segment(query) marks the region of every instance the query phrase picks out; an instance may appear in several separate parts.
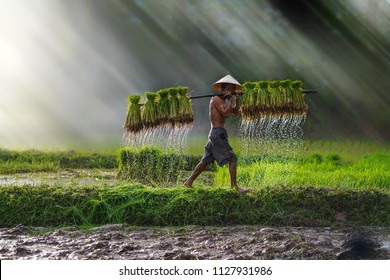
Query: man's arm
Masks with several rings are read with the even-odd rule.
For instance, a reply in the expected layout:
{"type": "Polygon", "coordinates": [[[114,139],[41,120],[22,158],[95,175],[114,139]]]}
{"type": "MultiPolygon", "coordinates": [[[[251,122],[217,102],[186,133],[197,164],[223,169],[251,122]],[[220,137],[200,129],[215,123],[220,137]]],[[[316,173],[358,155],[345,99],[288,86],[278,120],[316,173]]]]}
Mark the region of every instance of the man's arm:
{"type": "Polygon", "coordinates": [[[239,115],[240,113],[240,107],[241,109],[240,102],[240,95],[235,95],[236,97],[236,106],[233,108],[232,113],[235,115],[239,115]]]}
{"type": "Polygon", "coordinates": [[[226,108],[224,105],[224,100],[218,97],[214,97],[212,101],[213,106],[215,107],[219,114],[225,118],[226,118],[231,114],[233,110],[232,103],[232,97],[228,98],[228,102],[226,108]]]}

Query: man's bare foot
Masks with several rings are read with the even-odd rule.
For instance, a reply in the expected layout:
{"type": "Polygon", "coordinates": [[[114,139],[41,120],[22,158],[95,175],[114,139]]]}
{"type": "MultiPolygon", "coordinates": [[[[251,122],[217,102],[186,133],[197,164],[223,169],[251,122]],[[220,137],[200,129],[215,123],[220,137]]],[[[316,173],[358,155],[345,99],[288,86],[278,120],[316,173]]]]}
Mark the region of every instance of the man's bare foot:
{"type": "Polygon", "coordinates": [[[249,191],[249,189],[239,188],[241,187],[235,186],[237,187],[233,187],[235,188],[237,192],[242,193],[248,193],[249,191]]]}

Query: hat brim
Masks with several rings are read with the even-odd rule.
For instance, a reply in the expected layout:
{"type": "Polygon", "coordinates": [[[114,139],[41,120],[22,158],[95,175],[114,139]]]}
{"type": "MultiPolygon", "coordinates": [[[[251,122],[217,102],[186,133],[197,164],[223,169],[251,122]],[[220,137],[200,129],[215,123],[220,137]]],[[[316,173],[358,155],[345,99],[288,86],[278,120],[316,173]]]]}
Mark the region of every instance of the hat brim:
{"type": "Polygon", "coordinates": [[[235,92],[238,92],[242,90],[242,86],[240,84],[230,83],[228,83],[225,82],[221,83],[216,83],[212,84],[212,88],[219,92],[221,92],[222,91],[221,86],[224,83],[225,83],[226,84],[231,84],[235,86],[235,92]]]}
{"type": "Polygon", "coordinates": [[[221,86],[223,84],[230,84],[235,85],[235,92],[241,91],[242,89],[242,85],[233,77],[229,74],[227,75],[216,82],[212,84],[212,88],[220,92],[222,91],[221,86]]]}

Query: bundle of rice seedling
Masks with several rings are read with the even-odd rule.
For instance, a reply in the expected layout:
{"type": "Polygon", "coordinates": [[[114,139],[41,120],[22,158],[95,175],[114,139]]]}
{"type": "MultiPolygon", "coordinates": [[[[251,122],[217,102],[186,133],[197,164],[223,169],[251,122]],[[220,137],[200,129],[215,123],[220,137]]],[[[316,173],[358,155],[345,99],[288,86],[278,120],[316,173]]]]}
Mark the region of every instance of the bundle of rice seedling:
{"type": "Polygon", "coordinates": [[[243,118],[247,119],[251,119],[255,114],[255,109],[256,101],[257,97],[255,88],[257,83],[248,81],[243,83],[243,99],[241,107],[241,110],[243,118]]]}
{"type": "Polygon", "coordinates": [[[297,114],[303,114],[307,112],[308,107],[304,99],[304,95],[302,91],[302,81],[298,80],[297,80],[290,82],[290,87],[292,91],[292,99],[294,110],[297,114]]]}
{"type": "Polygon", "coordinates": [[[179,89],[177,88],[173,88],[173,87],[168,89],[169,95],[170,95],[169,99],[170,109],[170,120],[173,126],[174,125],[178,122],[179,122],[179,102],[178,93],[179,89]]]}
{"type": "Polygon", "coordinates": [[[158,123],[157,124],[158,111],[156,99],[157,99],[157,94],[153,92],[147,92],[145,93],[146,101],[143,107],[142,114],[142,121],[146,129],[147,128],[151,128],[155,127],[158,123]]]}
{"type": "Polygon", "coordinates": [[[270,89],[270,108],[271,112],[276,113],[278,113],[278,107],[280,106],[281,102],[280,103],[281,93],[279,88],[280,84],[280,81],[278,80],[274,80],[269,83],[270,89]]]}
{"type": "Polygon", "coordinates": [[[292,94],[290,86],[291,82],[291,80],[283,80],[281,81],[280,82],[280,89],[281,97],[280,96],[279,110],[282,112],[280,113],[284,113],[288,114],[293,112],[292,94]]]}
{"type": "Polygon", "coordinates": [[[142,99],[141,95],[134,94],[136,95],[132,95],[128,96],[129,105],[128,106],[127,114],[124,125],[126,132],[133,132],[135,133],[140,131],[143,127],[143,125],[141,119],[141,106],[139,103],[142,99]]]}
{"type": "Polygon", "coordinates": [[[179,103],[179,122],[182,124],[192,124],[194,120],[194,118],[190,97],[188,91],[188,87],[180,86],[176,88],[178,88],[179,98],[178,97],[179,103]]]}
{"type": "Polygon", "coordinates": [[[243,82],[244,94],[241,108],[242,118],[240,126],[240,135],[248,139],[244,145],[252,146],[251,141],[258,138],[271,139],[283,139],[282,143],[289,143],[283,140],[289,139],[300,139],[303,134],[303,126],[308,106],[305,102],[303,92],[313,93],[317,90],[302,90],[302,81],[280,80],[255,82],[255,87],[252,82],[243,82]],[[255,106],[252,105],[255,100],[255,106]]]}
{"type": "Polygon", "coordinates": [[[261,114],[262,113],[264,113],[269,106],[269,90],[268,92],[269,81],[260,81],[258,82],[257,83],[257,89],[258,91],[256,103],[257,112],[261,114]]]}
{"type": "Polygon", "coordinates": [[[241,106],[241,112],[243,119],[250,120],[261,118],[261,116],[270,116],[279,117],[283,115],[290,116],[294,114],[301,114],[306,112],[308,107],[304,99],[304,95],[302,91],[302,81],[292,81],[287,79],[285,80],[261,81],[253,82],[248,81],[243,83],[243,91],[244,93],[241,106]]]}
{"type": "Polygon", "coordinates": [[[164,125],[170,122],[170,110],[169,97],[169,93],[167,89],[162,89],[157,92],[158,98],[158,116],[157,120],[159,125],[164,125]]]}

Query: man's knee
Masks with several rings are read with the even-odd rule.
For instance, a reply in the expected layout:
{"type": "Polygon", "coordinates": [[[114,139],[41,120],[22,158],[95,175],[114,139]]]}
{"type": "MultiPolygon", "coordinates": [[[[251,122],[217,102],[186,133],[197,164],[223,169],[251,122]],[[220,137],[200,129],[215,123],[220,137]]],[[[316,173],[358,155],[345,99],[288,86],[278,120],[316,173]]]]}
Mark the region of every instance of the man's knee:
{"type": "Polygon", "coordinates": [[[211,163],[210,161],[206,160],[201,160],[199,164],[200,165],[204,167],[205,167],[211,163]]]}
{"type": "Polygon", "coordinates": [[[237,163],[237,157],[234,153],[231,157],[230,163],[237,163]]]}

